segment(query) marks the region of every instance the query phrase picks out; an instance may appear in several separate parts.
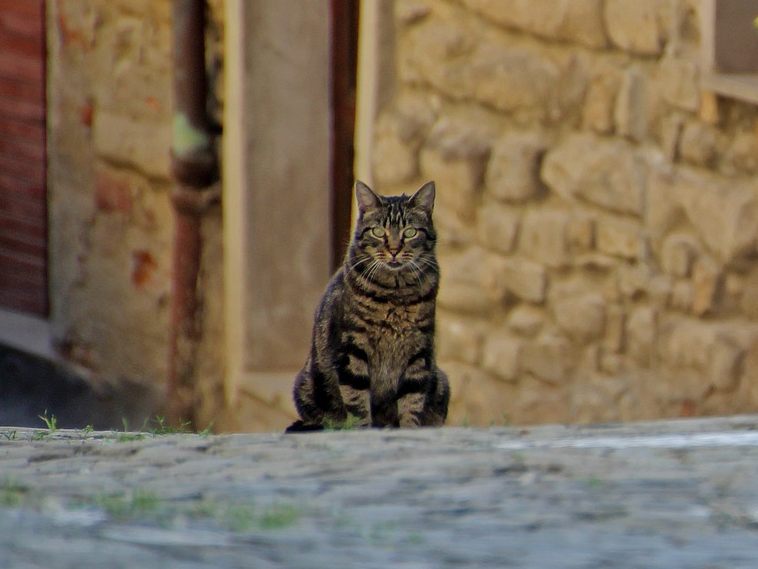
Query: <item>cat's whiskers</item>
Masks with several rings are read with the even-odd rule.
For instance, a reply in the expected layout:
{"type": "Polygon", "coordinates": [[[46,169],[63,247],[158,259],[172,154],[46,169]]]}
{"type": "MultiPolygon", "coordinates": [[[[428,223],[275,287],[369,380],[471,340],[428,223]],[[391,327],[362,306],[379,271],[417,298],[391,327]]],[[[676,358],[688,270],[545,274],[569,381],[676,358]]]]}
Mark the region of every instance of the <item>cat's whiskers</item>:
{"type": "Polygon", "coordinates": [[[411,272],[416,279],[420,289],[423,285],[422,280],[422,276],[423,274],[420,267],[416,262],[416,260],[412,259],[408,261],[408,265],[411,270],[411,272]]]}

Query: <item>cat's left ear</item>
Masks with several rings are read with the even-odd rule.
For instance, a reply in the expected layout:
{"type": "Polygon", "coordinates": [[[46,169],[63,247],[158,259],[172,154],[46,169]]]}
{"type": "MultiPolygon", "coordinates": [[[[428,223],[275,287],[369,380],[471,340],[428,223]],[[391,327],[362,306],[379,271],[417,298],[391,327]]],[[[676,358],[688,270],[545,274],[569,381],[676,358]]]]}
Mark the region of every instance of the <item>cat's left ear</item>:
{"type": "Polygon", "coordinates": [[[434,181],[430,181],[425,184],[410,197],[409,201],[409,205],[413,208],[421,209],[431,215],[433,209],[436,190],[434,181]]]}

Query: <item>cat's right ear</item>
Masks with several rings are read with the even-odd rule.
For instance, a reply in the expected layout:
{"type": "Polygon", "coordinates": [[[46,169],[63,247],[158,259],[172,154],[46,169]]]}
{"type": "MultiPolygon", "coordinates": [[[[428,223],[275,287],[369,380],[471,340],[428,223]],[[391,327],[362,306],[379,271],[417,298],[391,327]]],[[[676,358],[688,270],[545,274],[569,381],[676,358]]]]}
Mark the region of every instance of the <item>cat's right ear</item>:
{"type": "Polygon", "coordinates": [[[381,197],[372,190],[364,183],[359,180],[356,180],[355,187],[355,193],[359,211],[362,216],[366,211],[379,208],[381,204],[381,197]]]}

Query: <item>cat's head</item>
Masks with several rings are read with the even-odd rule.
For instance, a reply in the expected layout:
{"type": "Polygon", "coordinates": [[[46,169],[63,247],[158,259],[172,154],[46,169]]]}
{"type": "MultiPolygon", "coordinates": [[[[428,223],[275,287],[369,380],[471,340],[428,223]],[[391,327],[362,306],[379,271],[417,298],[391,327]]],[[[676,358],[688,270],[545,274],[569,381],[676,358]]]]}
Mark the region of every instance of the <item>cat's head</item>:
{"type": "Polygon", "coordinates": [[[418,274],[437,269],[434,257],[434,249],[436,237],[432,221],[432,216],[435,194],[435,182],[427,182],[411,196],[380,196],[363,183],[357,180],[355,190],[358,207],[358,218],[353,243],[355,262],[361,262],[355,268],[366,275],[373,271],[408,271],[418,274]]]}

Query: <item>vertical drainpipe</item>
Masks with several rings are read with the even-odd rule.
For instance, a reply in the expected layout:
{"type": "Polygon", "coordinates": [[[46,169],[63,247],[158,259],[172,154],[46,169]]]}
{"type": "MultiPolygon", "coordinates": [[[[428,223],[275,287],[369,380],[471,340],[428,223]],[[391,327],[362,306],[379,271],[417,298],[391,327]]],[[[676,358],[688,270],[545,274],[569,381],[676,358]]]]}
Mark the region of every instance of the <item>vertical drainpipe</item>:
{"type": "Polygon", "coordinates": [[[173,0],[173,87],[174,105],[173,116],[172,167],[174,185],[171,196],[175,220],[173,250],[172,296],[166,410],[168,417],[175,422],[192,419],[193,401],[193,384],[197,343],[201,333],[197,284],[202,250],[201,222],[203,214],[218,196],[217,177],[217,161],[206,108],[207,88],[205,61],[205,0],[173,0]]]}

